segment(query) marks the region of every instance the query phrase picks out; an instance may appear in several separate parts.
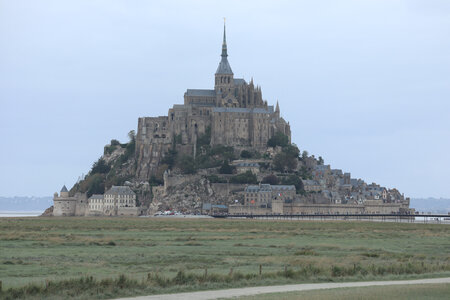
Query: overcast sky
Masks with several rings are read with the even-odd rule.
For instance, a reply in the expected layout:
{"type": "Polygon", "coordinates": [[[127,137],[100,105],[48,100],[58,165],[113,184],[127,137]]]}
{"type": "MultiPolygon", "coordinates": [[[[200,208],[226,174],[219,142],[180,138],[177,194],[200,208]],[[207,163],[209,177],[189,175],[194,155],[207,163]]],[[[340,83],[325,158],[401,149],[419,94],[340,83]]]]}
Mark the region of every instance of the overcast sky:
{"type": "Polygon", "coordinates": [[[236,78],[252,79],[262,87],[263,98],[273,105],[279,100],[282,116],[291,123],[292,139],[300,149],[324,158],[326,163],[349,172],[354,177],[396,188],[410,197],[450,197],[450,1],[398,1],[394,0],[358,1],[116,1],[42,1],[0,0],[0,196],[29,195],[40,196],[51,195],[65,184],[70,188],[82,173],[86,173],[111,139],[127,140],[127,132],[137,128],[137,117],[166,115],[172,104],[182,104],[186,88],[213,88],[215,71],[220,59],[223,25],[223,17],[227,17],[228,58],[236,78]]]}

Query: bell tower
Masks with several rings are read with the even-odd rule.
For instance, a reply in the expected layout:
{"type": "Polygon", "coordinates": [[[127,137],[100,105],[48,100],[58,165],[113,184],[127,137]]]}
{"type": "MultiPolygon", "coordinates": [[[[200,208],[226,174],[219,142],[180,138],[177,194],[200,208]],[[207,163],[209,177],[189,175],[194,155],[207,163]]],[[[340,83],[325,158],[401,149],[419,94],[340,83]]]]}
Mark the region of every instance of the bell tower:
{"type": "Polygon", "coordinates": [[[215,90],[217,94],[221,94],[229,91],[234,84],[233,73],[227,58],[228,55],[227,52],[226,35],[225,18],[224,21],[224,28],[221,60],[215,74],[215,90]]]}

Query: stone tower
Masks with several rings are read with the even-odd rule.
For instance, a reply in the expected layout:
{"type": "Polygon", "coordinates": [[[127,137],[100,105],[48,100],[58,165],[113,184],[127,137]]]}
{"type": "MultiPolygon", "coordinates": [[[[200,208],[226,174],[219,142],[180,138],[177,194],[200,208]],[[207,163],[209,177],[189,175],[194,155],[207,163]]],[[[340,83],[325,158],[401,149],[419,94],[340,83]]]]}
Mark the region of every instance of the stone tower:
{"type": "Polygon", "coordinates": [[[233,87],[234,83],[233,73],[227,58],[228,56],[227,52],[226,33],[226,28],[224,23],[223,43],[222,46],[221,60],[215,74],[215,90],[216,94],[230,92],[232,87],[233,87]]]}
{"type": "Polygon", "coordinates": [[[58,193],[54,193],[54,200],[53,198],[54,203],[53,216],[74,216],[76,208],[77,200],[75,197],[71,197],[69,196],[69,192],[66,187],[65,184],[61,189],[59,197],[58,193]]]}

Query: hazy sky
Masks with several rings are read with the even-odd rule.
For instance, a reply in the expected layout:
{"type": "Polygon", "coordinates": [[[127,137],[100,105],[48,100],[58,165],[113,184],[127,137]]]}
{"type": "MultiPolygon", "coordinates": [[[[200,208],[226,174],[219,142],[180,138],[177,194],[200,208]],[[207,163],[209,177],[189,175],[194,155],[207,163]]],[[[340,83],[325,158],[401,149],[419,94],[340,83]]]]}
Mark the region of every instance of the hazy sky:
{"type": "Polygon", "coordinates": [[[300,149],[324,158],[332,167],[351,172],[352,176],[389,187],[396,187],[408,197],[450,197],[450,1],[380,1],[231,1],[66,1],[0,0],[0,196],[27,195],[51,195],[65,184],[70,188],[80,175],[88,172],[93,162],[102,154],[104,145],[114,138],[125,142],[129,131],[137,128],[137,117],[165,115],[172,104],[182,104],[186,88],[213,88],[214,74],[220,59],[223,25],[223,17],[227,17],[228,58],[236,78],[252,79],[262,87],[263,98],[273,105],[279,99],[282,116],[291,123],[292,139],[300,149]]]}

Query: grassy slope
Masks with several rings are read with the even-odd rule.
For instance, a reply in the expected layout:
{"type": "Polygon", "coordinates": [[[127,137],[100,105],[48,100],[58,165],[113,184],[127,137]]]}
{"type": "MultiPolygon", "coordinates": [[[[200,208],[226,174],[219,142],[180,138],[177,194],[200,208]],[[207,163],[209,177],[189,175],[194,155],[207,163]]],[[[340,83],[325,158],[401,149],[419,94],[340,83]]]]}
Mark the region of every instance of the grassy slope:
{"type": "MultiPolygon", "coordinates": [[[[188,273],[203,274],[204,268],[208,268],[208,274],[228,274],[233,267],[233,273],[257,274],[261,263],[264,275],[284,271],[285,266],[290,270],[304,273],[286,277],[273,276],[259,280],[254,278],[249,282],[238,285],[333,280],[369,280],[373,278],[397,278],[418,274],[422,277],[450,274],[450,227],[443,225],[351,222],[262,221],[250,220],[178,219],[141,218],[19,218],[15,219],[0,219],[0,278],[3,282],[3,288],[19,287],[31,282],[42,283],[46,280],[59,280],[89,275],[99,279],[117,277],[122,274],[141,281],[149,273],[156,273],[171,278],[181,269],[188,273]]],[[[224,284],[213,284],[217,287],[235,286],[224,284]]]]}
{"type": "Polygon", "coordinates": [[[242,297],[236,298],[240,300],[293,300],[297,299],[308,300],[344,300],[363,299],[367,300],[388,299],[404,300],[419,299],[425,299],[429,300],[438,299],[447,299],[450,294],[450,284],[424,284],[422,285],[402,285],[394,286],[372,287],[343,288],[300,292],[278,293],[260,295],[254,296],[242,297]]]}

